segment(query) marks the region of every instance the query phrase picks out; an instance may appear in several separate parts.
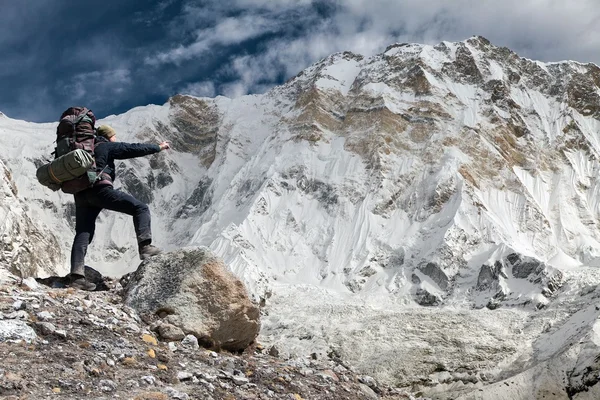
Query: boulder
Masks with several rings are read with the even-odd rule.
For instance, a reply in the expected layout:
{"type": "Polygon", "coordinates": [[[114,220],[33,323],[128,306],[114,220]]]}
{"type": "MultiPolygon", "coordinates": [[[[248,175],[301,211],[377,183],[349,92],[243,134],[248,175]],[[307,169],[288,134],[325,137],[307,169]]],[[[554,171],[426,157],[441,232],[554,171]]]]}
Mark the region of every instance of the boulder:
{"type": "Polygon", "coordinates": [[[145,321],[163,322],[178,327],[186,334],[194,335],[203,347],[233,351],[240,351],[252,344],[260,330],[259,309],[250,299],[242,282],[228,270],[224,263],[207,248],[200,247],[182,249],[154,256],[141,263],[137,270],[122,280],[124,288],[124,302],[138,312],[145,321]]]}

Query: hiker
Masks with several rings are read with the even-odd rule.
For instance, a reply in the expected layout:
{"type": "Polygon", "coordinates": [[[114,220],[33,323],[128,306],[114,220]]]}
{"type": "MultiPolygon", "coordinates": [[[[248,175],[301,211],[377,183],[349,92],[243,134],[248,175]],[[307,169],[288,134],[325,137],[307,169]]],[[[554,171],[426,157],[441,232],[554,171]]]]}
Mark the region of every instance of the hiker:
{"type": "Polygon", "coordinates": [[[91,291],[95,289],[96,285],[85,278],[84,261],[88,246],[92,241],[95,229],[95,221],[100,212],[104,209],[125,213],[132,216],[138,243],[140,259],[144,260],[149,257],[160,253],[159,249],[151,244],[152,240],[150,211],[147,205],[128,194],[113,188],[113,183],[115,179],[115,160],[129,159],[153,154],[171,148],[167,141],[157,144],[125,143],[117,142],[115,129],[107,125],[98,126],[95,148],[95,162],[96,171],[101,175],[100,180],[90,188],[79,192],[74,195],[76,208],[76,232],[72,247],[71,256],[70,287],[91,291]]]}

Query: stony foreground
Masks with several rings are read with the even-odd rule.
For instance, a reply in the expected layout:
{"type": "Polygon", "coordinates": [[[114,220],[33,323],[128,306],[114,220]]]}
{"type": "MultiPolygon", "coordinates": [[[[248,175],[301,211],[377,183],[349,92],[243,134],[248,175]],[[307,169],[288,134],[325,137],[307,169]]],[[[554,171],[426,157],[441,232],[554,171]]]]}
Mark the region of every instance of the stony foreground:
{"type": "Polygon", "coordinates": [[[277,348],[265,349],[258,343],[243,354],[218,353],[200,348],[195,337],[187,336],[181,341],[163,342],[144,324],[133,310],[122,303],[120,283],[108,281],[109,291],[85,292],[61,288],[51,288],[41,285],[30,278],[24,281],[8,281],[0,285],[0,399],[109,399],[116,398],[141,400],[202,399],[413,399],[411,395],[380,385],[372,378],[356,374],[340,360],[310,358],[287,360],[277,359],[277,348]]]}

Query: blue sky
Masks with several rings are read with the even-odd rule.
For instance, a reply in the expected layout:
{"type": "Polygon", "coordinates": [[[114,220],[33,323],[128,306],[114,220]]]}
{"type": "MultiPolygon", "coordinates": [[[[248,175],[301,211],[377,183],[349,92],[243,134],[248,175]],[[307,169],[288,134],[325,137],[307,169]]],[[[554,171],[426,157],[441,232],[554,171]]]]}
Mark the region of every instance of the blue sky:
{"type": "Polygon", "coordinates": [[[27,7],[17,0],[0,0],[0,111],[12,118],[38,122],[55,121],[63,110],[72,105],[84,105],[94,110],[98,117],[121,113],[136,106],[165,103],[170,96],[180,93],[212,97],[219,95],[235,97],[250,93],[262,93],[292,77],[311,64],[332,53],[349,50],[368,56],[382,51],[390,44],[397,42],[438,43],[443,40],[459,41],[474,35],[485,36],[495,45],[508,47],[525,57],[546,61],[574,60],[600,64],[600,12],[595,0],[451,0],[217,0],[88,0],[81,2],[70,0],[27,0],[27,7]]]}

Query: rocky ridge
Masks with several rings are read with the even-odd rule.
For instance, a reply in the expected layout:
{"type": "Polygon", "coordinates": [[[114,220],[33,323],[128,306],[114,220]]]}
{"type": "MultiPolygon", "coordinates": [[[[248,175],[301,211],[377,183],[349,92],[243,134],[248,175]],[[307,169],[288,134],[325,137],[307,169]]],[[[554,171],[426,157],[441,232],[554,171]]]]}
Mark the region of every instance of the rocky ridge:
{"type": "Polygon", "coordinates": [[[278,350],[256,344],[244,353],[215,352],[200,348],[197,337],[188,335],[178,340],[167,341],[143,322],[134,310],[123,303],[120,282],[104,278],[106,291],[85,292],[62,288],[50,288],[30,278],[25,280],[10,276],[0,287],[0,357],[3,361],[0,371],[0,396],[5,399],[87,398],[96,399],[120,398],[141,400],[230,399],[413,399],[411,395],[382,385],[370,377],[358,374],[336,358],[283,360],[277,357],[278,350]]]}

